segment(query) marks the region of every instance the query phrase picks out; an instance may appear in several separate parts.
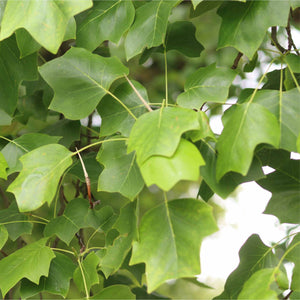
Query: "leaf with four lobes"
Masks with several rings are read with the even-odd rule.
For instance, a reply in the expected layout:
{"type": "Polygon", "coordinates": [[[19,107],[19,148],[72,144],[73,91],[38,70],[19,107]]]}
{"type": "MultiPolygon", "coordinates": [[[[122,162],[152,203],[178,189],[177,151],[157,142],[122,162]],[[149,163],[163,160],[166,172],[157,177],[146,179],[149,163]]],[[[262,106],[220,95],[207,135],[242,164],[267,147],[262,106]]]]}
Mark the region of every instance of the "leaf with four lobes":
{"type": "Polygon", "coordinates": [[[145,47],[149,48],[157,46],[164,43],[167,27],[168,19],[172,9],[174,7],[181,1],[169,1],[160,0],[148,2],[135,10],[136,12],[135,20],[127,35],[125,42],[125,49],[127,60],[128,60],[142,52],[145,47]]]}
{"type": "Polygon", "coordinates": [[[230,171],[240,173],[245,176],[248,172],[253,158],[253,152],[256,146],[263,143],[271,144],[275,147],[279,147],[280,135],[280,129],[275,116],[262,106],[255,103],[248,102],[240,105],[235,106],[226,111],[231,114],[230,122],[226,122],[223,130],[217,144],[217,149],[219,154],[217,159],[216,176],[218,181],[227,173],[230,171]]]}
{"type": "Polygon", "coordinates": [[[103,165],[104,169],[100,175],[98,181],[98,191],[117,192],[128,198],[132,200],[137,196],[144,186],[144,182],[141,175],[140,171],[136,163],[135,153],[127,154],[127,149],[125,141],[113,141],[103,144],[98,153],[97,157],[97,161],[103,165]]]}
{"type": "Polygon", "coordinates": [[[243,288],[245,282],[256,272],[262,269],[267,270],[266,268],[274,267],[277,263],[277,259],[272,251],[270,251],[270,248],[263,244],[259,236],[255,234],[248,238],[248,239],[242,247],[239,252],[240,262],[238,266],[230,275],[226,280],[225,287],[223,293],[214,299],[237,299],[238,296],[243,288]]]}
{"type": "MultiPolygon", "coordinates": [[[[99,283],[99,276],[97,272],[97,268],[99,261],[99,257],[94,253],[96,252],[90,252],[84,259],[81,263],[82,263],[82,267],[85,279],[87,290],[90,291],[90,288],[94,285],[98,283],[99,283]]],[[[80,291],[85,292],[85,288],[83,279],[81,271],[79,267],[79,265],[75,270],[73,275],[73,279],[76,285],[80,291]]]]}
{"type": "Polygon", "coordinates": [[[69,20],[75,15],[92,6],[92,0],[76,0],[60,1],[50,0],[46,1],[34,0],[21,0],[17,1],[11,0],[7,0],[7,4],[5,10],[1,24],[0,40],[3,40],[13,34],[17,29],[22,28],[26,29],[37,42],[49,51],[55,54],[58,50],[64,38],[69,20]],[[21,18],[15,13],[20,10],[25,17],[21,18]]]}
{"type": "Polygon", "coordinates": [[[23,278],[27,278],[34,283],[38,284],[41,276],[48,276],[49,269],[51,260],[56,256],[51,249],[45,245],[48,239],[45,238],[38,241],[28,245],[16,251],[8,256],[4,258],[0,261],[0,288],[3,296],[18,282],[23,278]]]}
{"type": "Polygon", "coordinates": [[[131,202],[121,208],[119,217],[113,227],[115,229],[121,234],[116,237],[111,245],[107,245],[104,256],[100,252],[100,261],[99,265],[106,278],[107,278],[119,269],[131,248],[133,240],[137,239],[137,225],[136,206],[136,202],[131,202]]]}
{"type": "Polygon", "coordinates": [[[57,217],[53,219],[45,226],[44,233],[45,236],[49,237],[54,234],[56,235],[63,241],[68,245],[71,241],[75,235],[81,228],[92,227],[97,230],[101,229],[105,231],[111,227],[111,223],[115,221],[113,212],[112,207],[106,206],[99,210],[93,209],[92,211],[89,207],[89,203],[88,200],[78,198],[71,201],[67,206],[62,216],[57,217]]]}
{"type": "Polygon", "coordinates": [[[248,1],[244,3],[225,2],[218,10],[218,14],[222,17],[222,22],[219,34],[218,48],[221,48],[231,46],[243,53],[251,60],[256,51],[262,43],[268,28],[272,26],[279,26],[286,27],[290,8],[289,1],[278,1],[275,6],[273,0],[266,0],[264,1],[248,1]],[[264,19],[260,17],[264,15],[264,19]]]}
{"type": "MultiPolygon", "coordinates": [[[[20,59],[20,53],[16,43],[15,36],[12,37],[0,42],[0,83],[1,81],[0,90],[0,108],[10,115],[12,115],[16,109],[18,98],[18,90],[20,83],[24,80],[36,80],[38,75],[37,70],[37,55],[33,54],[22,59],[20,59]]],[[[16,1],[12,1],[16,3],[16,1]]]]}
{"type": "Polygon", "coordinates": [[[115,57],[102,57],[80,48],[71,48],[66,54],[45,64],[39,68],[39,72],[45,80],[54,90],[54,97],[49,108],[62,113],[69,119],[75,120],[84,118],[93,112],[101,99],[108,91],[111,84],[117,79],[128,73],[128,69],[115,57]]]}
{"type": "Polygon", "coordinates": [[[124,285],[116,284],[118,285],[113,285],[105,288],[98,293],[96,294],[92,297],[89,299],[104,299],[102,300],[109,299],[113,299],[117,300],[120,299],[136,299],[136,296],[132,293],[130,288],[128,286],[124,285]]]}
{"type": "Polygon", "coordinates": [[[0,249],[2,249],[8,239],[8,232],[5,226],[4,225],[0,225],[0,249]]]}
{"type": "Polygon", "coordinates": [[[5,158],[8,164],[8,168],[7,173],[9,175],[15,172],[20,172],[22,169],[22,165],[20,161],[20,157],[28,152],[45,145],[52,144],[56,144],[60,140],[60,136],[50,136],[45,134],[37,133],[29,133],[21,136],[15,139],[6,145],[1,151],[5,158]]]}
{"type": "Polygon", "coordinates": [[[167,280],[183,277],[191,277],[200,273],[200,263],[199,254],[201,241],[204,237],[213,233],[218,230],[212,214],[212,208],[204,202],[193,199],[179,199],[164,203],[149,211],[142,217],[139,233],[140,238],[138,242],[134,242],[132,256],[130,264],[146,262],[146,271],[148,291],[150,293],[167,280]]]}
{"type": "MultiPolygon", "coordinates": [[[[129,136],[131,129],[135,122],[135,119],[128,112],[125,108],[115,101],[111,95],[106,95],[100,102],[97,109],[102,121],[100,129],[100,136],[108,136],[114,134],[118,132],[127,137],[129,136]]],[[[124,82],[117,87],[114,91],[114,95],[118,97],[137,118],[147,112],[147,110],[143,104],[141,104],[141,101],[128,82],[124,82]]],[[[139,83],[135,81],[132,81],[133,84],[138,91],[145,100],[148,101],[148,97],[146,89],[139,83]]]]}
{"type": "Polygon", "coordinates": [[[91,51],[95,50],[103,41],[107,40],[118,43],[123,34],[128,30],[134,19],[135,11],[134,7],[131,1],[117,0],[111,1],[99,1],[95,2],[93,7],[86,13],[83,13],[84,17],[83,21],[78,24],[76,43],[78,47],[83,47],[91,51]],[[116,24],[116,19],[117,21],[117,27],[116,24]]]}
{"type": "Polygon", "coordinates": [[[147,159],[140,167],[141,172],[147,186],[155,184],[163,190],[167,191],[171,189],[175,184],[181,180],[186,180],[197,181],[199,178],[199,167],[205,164],[203,159],[196,146],[190,142],[182,138],[173,156],[169,157],[154,155],[147,159]]]}
{"type": "Polygon", "coordinates": [[[2,178],[6,180],[7,178],[7,174],[6,170],[8,167],[8,165],[4,156],[2,152],[0,152],[0,178],[2,178]]]}
{"type": "Polygon", "coordinates": [[[46,202],[50,205],[55,195],[60,178],[66,170],[72,163],[71,153],[68,149],[61,145],[55,144],[50,144],[38,148],[22,156],[20,159],[23,165],[23,169],[13,183],[8,187],[7,191],[12,192],[15,196],[20,212],[31,211],[41,207],[46,202]]]}
{"type": "Polygon", "coordinates": [[[31,234],[33,226],[33,224],[28,221],[28,217],[24,214],[21,214],[18,209],[17,204],[16,202],[13,202],[8,208],[0,210],[0,224],[3,224],[6,228],[8,232],[8,234],[11,240],[14,241],[19,237],[24,234],[31,234]]]}
{"type": "Polygon", "coordinates": [[[55,252],[55,258],[51,262],[48,276],[46,277],[43,276],[40,280],[38,284],[32,282],[27,279],[22,279],[21,283],[20,292],[22,298],[28,298],[42,292],[46,292],[61,296],[66,297],[69,290],[70,283],[70,279],[72,278],[75,266],[71,259],[67,256],[63,254],[55,252]]]}
{"type": "Polygon", "coordinates": [[[128,146],[128,154],[132,151],[136,151],[138,164],[141,165],[151,156],[156,155],[170,157],[174,154],[179,144],[181,136],[186,131],[199,129],[198,115],[195,111],[178,107],[167,107],[147,113],[138,118],[131,131],[128,146]]]}
{"type": "Polygon", "coordinates": [[[236,76],[236,72],[230,69],[217,67],[213,64],[206,67],[201,68],[188,77],[185,84],[185,92],[179,95],[177,99],[177,103],[181,106],[194,109],[200,109],[202,105],[206,102],[211,102],[224,103],[228,96],[229,87],[230,87],[233,81],[236,76]]]}

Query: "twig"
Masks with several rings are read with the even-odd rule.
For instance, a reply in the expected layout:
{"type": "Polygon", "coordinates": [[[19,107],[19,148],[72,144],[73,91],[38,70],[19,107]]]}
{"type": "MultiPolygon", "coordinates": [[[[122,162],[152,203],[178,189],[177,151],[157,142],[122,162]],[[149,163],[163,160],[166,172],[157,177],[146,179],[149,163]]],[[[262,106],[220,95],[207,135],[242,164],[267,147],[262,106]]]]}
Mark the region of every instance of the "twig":
{"type": "Polygon", "coordinates": [[[83,230],[81,229],[80,228],[79,232],[76,233],[76,237],[77,237],[80,248],[80,253],[83,253],[84,252],[86,248],[83,238],[83,230]]]}
{"type": "Polygon", "coordinates": [[[290,26],[290,20],[292,16],[292,9],[290,9],[290,15],[288,20],[288,24],[287,25],[286,30],[288,38],[288,50],[290,51],[292,48],[292,46],[299,57],[300,54],[292,38],[290,26]]]}
{"type": "Polygon", "coordinates": [[[275,26],[274,25],[271,29],[271,36],[272,42],[271,44],[277,47],[277,48],[281,53],[285,53],[286,51],[286,49],[280,45],[280,44],[277,39],[277,27],[275,26]]]}
{"type": "Polygon", "coordinates": [[[141,95],[129,79],[124,73],[124,76],[134,91],[138,97],[142,102],[144,105],[150,112],[153,111],[152,109],[147,102],[141,95]]]}
{"type": "Polygon", "coordinates": [[[6,253],[2,250],[0,250],[0,253],[5,257],[6,257],[9,255],[6,253]]]}
{"type": "MultiPolygon", "coordinates": [[[[90,128],[92,127],[93,117],[94,112],[92,113],[88,116],[88,123],[87,127],[90,128]]],[[[87,134],[87,144],[91,144],[91,133],[88,129],[87,134]]]]}
{"type": "Polygon", "coordinates": [[[231,65],[231,69],[234,69],[232,70],[236,69],[240,60],[243,55],[243,53],[239,52],[236,57],[232,66],[231,65]]]}
{"type": "Polygon", "coordinates": [[[282,299],[285,300],[289,299],[290,296],[293,292],[293,290],[292,290],[282,299]]]}

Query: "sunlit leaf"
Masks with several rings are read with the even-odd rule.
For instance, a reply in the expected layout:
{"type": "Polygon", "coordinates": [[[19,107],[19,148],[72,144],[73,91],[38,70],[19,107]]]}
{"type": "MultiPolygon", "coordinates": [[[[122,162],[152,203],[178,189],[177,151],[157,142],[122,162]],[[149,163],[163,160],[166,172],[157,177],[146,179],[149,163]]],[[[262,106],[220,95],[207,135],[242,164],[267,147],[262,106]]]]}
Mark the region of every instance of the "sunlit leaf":
{"type": "Polygon", "coordinates": [[[7,178],[7,174],[6,170],[8,167],[8,165],[2,152],[0,152],[0,178],[2,178],[6,180],[7,178]]]}
{"type": "Polygon", "coordinates": [[[2,249],[2,248],[5,244],[8,238],[8,232],[5,226],[4,225],[0,225],[0,249],[2,249]]]}
{"type": "Polygon", "coordinates": [[[117,299],[115,300],[122,299],[136,299],[135,295],[131,292],[131,290],[128,286],[122,285],[114,285],[107,287],[100,291],[100,292],[96,294],[92,297],[89,299],[117,299]]]}

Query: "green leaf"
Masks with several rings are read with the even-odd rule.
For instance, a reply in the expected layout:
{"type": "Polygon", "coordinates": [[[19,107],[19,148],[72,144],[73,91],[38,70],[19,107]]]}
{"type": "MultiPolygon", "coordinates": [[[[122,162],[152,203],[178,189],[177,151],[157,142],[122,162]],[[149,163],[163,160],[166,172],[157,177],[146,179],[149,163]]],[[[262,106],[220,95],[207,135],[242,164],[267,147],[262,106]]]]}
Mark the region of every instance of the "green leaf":
{"type": "Polygon", "coordinates": [[[214,102],[221,103],[225,102],[228,96],[229,87],[230,87],[236,75],[236,72],[230,69],[224,68],[217,68],[215,64],[213,64],[206,67],[201,68],[188,77],[185,84],[185,92],[179,95],[177,99],[177,103],[181,106],[194,109],[200,109],[202,105],[206,102],[214,102]]]}
{"type": "Polygon", "coordinates": [[[55,252],[55,258],[51,262],[48,276],[41,278],[38,285],[24,278],[21,282],[20,295],[21,293],[22,298],[28,298],[33,296],[41,292],[48,292],[54,294],[63,296],[65,298],[69,290],[70,283],[70,279],[72,278],[75,266],[71,259],[65,255],[55,252]]]}
{"type": "Polygon", "coordinates": [[[300,133],[297,139],[296,146],[297,144],[297,152],[300,153],[300,133]]]}
{"type": "MultiPolygon", "coordinates": [[[[264,268],[273,267],[276,262],[275,257],[272,251],[270,251],[270,248],[263,244],[259,236],[255,234],[248,238],[248,239],[242,247],[239,252],[239,256],[240,260],[239,266],[233,271],[227,279],[225,285],[224,292],[214,299],[237,299],[238,296],[243,288],[245,282],[257,271],[261,269],[266,270],[270,270],[264,268]]],[[[261,299],[259,297],[255,299],[261,299]]]]}
{"type": "Polygon", "coordinates": [[[6,180],[7,178],[7,174],[6,170],[8,167],[8,165],[2,152],[0,152],[0,178],[2,178],[6,180]]]}
{"type": "Polygon", "coordinates": [[[44,233],[45,236],[49,237],[54,234],[56,235],[63,241],[68,245],[74,237],[75,233],[79,231],[80,228],[92,227],[98,230],[101,229],[105,230],[106,226],[109,225],[110,221],[114,215],[111,207],[106,206],[99,210],[93,209],[92,211],[89,207],[89,203],[87,199],[73,199],[67,206],[62,216],[57,217],[53,219],[45,226],[44,233]]]}
{"type": "Polygon", "coordinates": [[[4,111],[0,109],[0,126],[7,126],[11,124],[12,118],[4,111]]]}
{"type": "Polygon", "coordinates": [[[105,276],[107,278],[121,267],[122,264],[132,246],[132,241],[137,238],[137,224],[136,207],[136,203],[132,202],[121,208],[120,215],[113,227],[115,229],[121,234],[115,238],[112,244],[107,246],[104,257],[102,257],[99,264],[101,269],[105,276]]]}
{"type": "Polygon", "coordinates": [[[188,180],[197,181],[199,178],[199,167],[205,163],[201,155],[196,147],[191,143],[184,139],[181,139],[180,143],[173,156],[169,157],[159,156],[152,156],[143,163],[140,168],[141,172],[147,186],[155,184],[162,189],[166,191],[170,190],[178,181],[183,180],[188,180]]]}
{"type": "MultiPolygon", "coordinates": [[[[128,137],[135,120],[128,112],[125,108],[115,101],[111,95],[107,95],[103,97],[103,98],[97,108],[99,114],[100,114],[102,121],[100,129],[100,136],[108,136],[118,132],[124,136],[128,137]]],[[[114,91],[114,95],[118,97],[127,108],[137,117],[138,117],[147,112],[147,110],[130,85],[126,81],[117,87],[114,91]]],[[[148,97],[146,89],[139,83],[135,81],[132,81],[135,87],[144,99],[147,101],[148,97]]]]}
{"type": "Polygon", "coordinates": [[[192,3],[195,10],[196,8],[198,5],[198,4],[202,2],[204,0],[192,0],[192,3]]]}
{"type": "Polygon", "coordinates": [[[8,232],[5,226],[4,225],[0,225],[0,249],[2,249],[6,242],[8,238],[8,232]]]}
{"type": "Polygon", "coordinates": [[[230,118],[230,122],[226,122],[222,133],[217,144],[217,149],[219,153],[217,161],[217,167],[216,174],[217,180],[221,179],[223,175],[230,171],[234,171],[246,175],[251,164],[254,149],[258,144],[265,143],[278,147],[280,136],[280,130],[275,116],[262,106],[254,103],[249,102],[247,103],[235,106],[230,118]]]}
{"type": "Polygon", "coordinates": [[[164,43],[167,28],[168,18],[171,12],[172,8],[176,6],[180,1],[166,1],[160,0],[158,1],[152,1],[147,3],[136,9],[136,13],[135,20],[127,35],[125,42],[125,49],[127,60],[133,57],[142,52],[145,47],[149,48],[157,46],[164,43]]]}
{"type": "Polygon", "coordinates": [[[295,55],[296,54],[289,53],[288,55],[284,56],[284,60],[293,73],[300,73],[300,60],[299,56],[295,55]]]}
{"type": "Polygon", "coordinates": [[[117,284],[119,285],[113,285],[105,288],[98,293],[89,299],[132,299],[136,299],[135,295],[133,294],[128,286],[117,284]]]}
{"type": "Polygon", "coordinates": [[[77,41],[76,39],[77,46],[85,48],[92,51],[105,40],[109,40],[115,43],[118,43],[124,32],[128,30],[134,19],[135,10],[131,1],[114,0],[112,1],[101,1],[95,2],[93,7],[87,14],[83,21],[79,25],[77,31],[77,41]],[[115,23],[117,19],[117,27],[115,23]]]}
{"type": "Polygon", "coordinates": [[[46,202],[50,205],[55,195],[60,178],[68,167],[72,164],[71,152],[61,145],[55,144],[50,144],[38,148],[22,156],[20,159],[24,167],[14,182],[8,187],[7,191],[11,192],[15,195],[20,212],[36,210],[46,202]],[[32,195],[36,195],[33,198],[32,195]]]}
{"type": "Polygon", "coordinates": [[[19,237],[24,234],[31,234],[33,226],[33,224],[28,221],[28,217],[25,215],[20,213],[17,206],[16,202],[14,202],[6,209],[2,209],[0,212],[0,224],[5,226],[8,232],[8,234],[11,240],[14,241],[19,237]]]}
{"type": "Polygon", "coordinates": [[[76,14],[92,6],[92,0],[73,0],[57,2],[53,0],[46,1],[32,0],[21,0],[17,1],[11,0],[7,0],[6,8],[3,17],[1,25],[0,40],[2,40],[8,37],[19,28],[23,28],[27,30],[34,39],[41,45],[49,51],[55,54],[58,50],[63,40],[69,20],[76,14]],[[20,18],[16,11],[22,11],[22,14],[27,18],[20,18]]]}
{"type": "Polygon", "coordinates": [[[160,205],[150,210],[143,216],[140,227],[140,237],[139,241],[133,244],[133,252],[130,264],[146,262],[146,271],[148,291],[150,293],[165,281],[169,279],[174,279],[182,277],[190,277],[200,273],[199,251],[201,242],[204,237],[211,234],[218,229],[212,215],[212,208],[204,202],[193,199],[178,199],[160,205]]]}
{"type": "Polygon", "coordinates": [[[135,153],[127,154],[127,149],[125,141],[111,141],[113,142],[104,143],[100,149],[97,156],[97,161],[103,165],[105,170],[100,174],[98,182],[98,191],[117,192],[132,200],[137,196],[144,186],[144,182],[141,175],[138,167],[135,160],[135,153]]]}
{"type": "Polygon", "coordinates": [[[128,73],[128,69],[115,57],[108,58],[93,54],[84,49],[78,48],[71,48],[66,54],[45,64],[39,68],[39,72],[45,80],[54,90],[54,97],[49,108],[62,113],[69,119],[75,120],[84,118],[93,112],[101,99],[108,91],[111,84],[117,79],[128,73]]]}
{"type": "Polygon", "coordinates": [[[8,164],[8,168],[7,173],[9,175],[15,172],[21,171],[22,167],[20,160],[19,160],[21,156],[35,149],[48,144],[54,144],[59,141],[60,137],[56,136],[52,137],[44,134],[36,133],[29,133],[21,136],[17,138],[5,146],[1,151],[5,158],[8,164]]]}
{"type": "Polygon", "coordinates": [[[270,285],[275,281],[275,270],[270,268],[266,268],[268,269],[263,269],[258,271],[252,275],[244,285],[242,290],[238,297],[238,299],[254,299],[252,300],[261,299],[267,299],[272,300],[277,298],[277,293],[274,291],[270,289],[270,285]]]}
{"type": "Polygon", "coordinates": [[[0,82],[2,83],[0,86],[0,109],[2,109],[10,115],[12,115],[16,108],[18,97],[18,90],[20,83],[24,80],[37,80],[37,55],[35,54],[30,55],[20,60],[20,54],[14,35],[10,38],[0,42],[0,82]]]}
{"type": "MultiPolygon", "coordinates": [[[[221,0],[222,1],[213,0],[215,1],[207,0],[203,0],[196,6],[198,7],[191,8],[190,13],[190,18],[195,18],[202,15],[203,14],[210,10],[214,9],[222,4],[224,2],[221,0]]],[[[195,0],[198,1],[199,3],[199,0],[195,0]]]]}
{"type": "Polygon", "coordinates": [[[222,22],[219,34],[218,49],[230,46],[234,47],[245,55],[250,59],[252,59],[263,40],[268,28],[272,26],[279,26],[286,27],[289,13],[289,3],[286,1],[279,1],[275,3],[271,0],[267,0],[265,1],[248,1],[245,3],[240,3],[226,2],[219,8],[218,13],[222,18],[222,22]],[[264,15],[264,19],[260,17],[264,15]]]}
{"type": "Polygon", "coordinates": [[[0,267],[1,271],[0,276],[0,287],[3,297],[18,281],[24,277],[37,284],[38,284],[41,276],[47,276],[48,274],[50,263],[55,256],[53,252],[49,247],[45,245],[48,239],[42,239],[18,250],[8,256],[4,258],[0,261],[0,267]]]}
{"type": "MultiPolygon", "coordinates": [[[[82,267],[84,275],[87,288],[88,291],[90,291],[90,288],[95,284],[99,283],[99,277],[97,271],[97,267],[99,262],[99,258],[94,252],[90,252],[85,258],[82,262],[82,267]]],[[[74,272],[73,277],[73,279],[75,283],[80,291],[85,292],[84,282],[80,268],[79,269],[79,265],[74,272]]]]}
{"type": "Polygon", "coordinates": [[[18,47],[20,51],[20,58],[22,58],[33,53],[37,51],[41,48],[41,45],[32,38],[32,36],[23,28],[21,28],[16,31],[16,39],[18,47]]]}
{"type": "Polygon", "coordinates": [[[177,107],[167,107],[144,114],[138,119],[132,128],[128,144],[128,154],[132,151],[136,151],[138,164],[140,165],[153,155],[157,155],[170,157],[174,154],[178,146],[182,134],[187,131],[195,129],[199,129],[199,125],[197,113],[192,110],[185,109],[177,107]]]}

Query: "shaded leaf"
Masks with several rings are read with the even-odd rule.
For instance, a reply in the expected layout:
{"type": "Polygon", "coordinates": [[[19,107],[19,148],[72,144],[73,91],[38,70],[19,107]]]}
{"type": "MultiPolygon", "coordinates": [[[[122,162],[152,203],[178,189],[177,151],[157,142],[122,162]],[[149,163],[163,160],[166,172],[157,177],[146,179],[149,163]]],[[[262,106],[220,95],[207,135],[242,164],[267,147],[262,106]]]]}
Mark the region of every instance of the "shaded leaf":
{"type": "Polygon", "coordinates": [[[114,285],[105,288],[98,293],[89,299],[132,299],[136,299],[135,295],[133,294],[128,286],[124,285],[114,285]]]}
{"type": "Polygon", "coordinates": [[[272,26],[279,26],[286,27],[289,13],[289,5],[288,1],[278,1],[275,6],[272,0],[267,0],[265,1],[247,1],[246,3],[232,2],[226,2],[218,9],[218,13],[222,18],[222,22],[219,34],[218,48],[221,48],[231,46],[243,53],[251,59],[262,42],[266,33],[268,28],[272,26]],[[263,14],[264,18],[260,18],[263,14]]]}
{"type": "Polygon", "coordinates": [[[142,189],[144,185],[144,182],[141,176],[140,171],[135,161],[135,153],[127,154],[127,149],[125,141],[113,141],[108,143],[104,143],[100,149],[97,156],[97,161],[101,163],[104,167],[104,171],[100,174],[98,182],[98,191],[117,192],[132,200],[135,198],[142,189]]]}
{"type": "Polygon", "coordinates": [[[84,118],[93,112],[101,99],[107,92],[112,82],[128,73],[128,69],[115,57],[102,57],[80,48],[71,48],[66,54],[45,64],[39,68],[39,72],[45,80],[54,90],[54,97],[49,108],[62,113],[69,119],[75,120],[84,118]]]}
{"type": "Polygon", "coordinates": [[[20,58],[22,58],[33,53],[37,51],[41,48],[41,45],[33,39],[29,32],[24,29],[25,28],[20,28],[15,32],[16,36],[16,39],[18,47],[20,51],[20,58]]]}
{"type": "MultiPolygon", "coordinates": [[[[118,132],[124,136],[128,137],[135,120],[128,112],[125,108],[115,101],[112,96],[106,95],[102,99],[97,108],[99,114],[100,114],[102,121],[100,129],[100,136],[108,136],[118,132]]],[[[114,95],[118,97],[137,118],[148,111],[147,110],[142,103],[130,85],[126,82],[119,85],[114,91],[114,95]]],[[[135,87],[144,99],[147,101],[148,97],[146,89],[139,83],[135,81],[132,81],[135,87]]]]}
{"type": "Polygon", "coordinates": [[[8,167],[8,165],[2,152],[0,152],[0,178],[2,178],[6,180],[7,178],[7,174],[6,170],[8,167]]]}
{"type": "Polygon", "coordinates": [[[148,2],[140,7],[136,9],[136,13],[135,20],[127,35],[125,42],[125,49],[127,60],[133,57],[142,52],[145,47],[149,48],[153,47],[158,46],[164,42],[165,37],[167,28],[168,18],[171,12],[172,8],[176,6],[180,1],[166,1],[161,0],[155,1],[148,2]]]}
{"type": "Polygon", "coordinates": [[[139,241],[133,244],[133,252],[130,264],[146,262],[146,271],[148,292],[151,292],[168,279],[174,279],[182,277],[190,277],[200,273],[200,268],[199,253],[201,241],[204,237],[218,230],[212,215],[212,208],[204,202],[193,199],[178,199],[160,205],[150,210],[143,216],[140,227],[140,237],[139,241]]]}
{"type": "Polygon", "coordinates": [[[147,186],[155,184],[162,189],[166,191],[170,190],[178,181],[182,180],[186,180],[197,181],[199,178],[199,167],[204,164],[204,160],[196,147],[191,143],[184,139],[181,139],[178,147],[175,152],[171,157],[157,156],[152,156],[145,161],[140,167],[141,172],[147,186]]]}
{"type": "Polygon", "coordinates": [[[213,64],[206,67],[199,69],[188,77],[185,84],[185,92],[179,95],[177,99],[177,103],[181,106],[194,109],[200,109],[202,105],[206,102],[214,102],[221,103],[225,102],[228,96],[229,87],[230,87],[236,75],[236,72],[230,69],[224,68],[217,68],[215,64],[213,64]]]}
{"type": "Polygon", "coordinates": [[[169,157],[173,155],[177,148],[182,134],[187,131],[199,128],[198,116],[194,111],[177,107],[167,107],[144,114],[137,120],[132,129],[128,144],[128,154],[132,151],[136,151],[138,164],[140,165],[150,157],[154,155],[166,156],[169,157]]]}
{"type": "Polygon", "coordinates": [[[4,111],[0,109],[0,126],[9,126],[11,124],[12,118],[4,111]]]}
{"type": "Polygon", "coordinates": [[[4,225],[0,225],[0,249],[2,249],[6,242],[8,238],[8,232],[5,226],[4,225]]]}
{"type": "Polygon", "coordinates": [[[34,39],[41,45],[49,51],[55,54],[58,50],[63,40],[69,20],[76,14],[92,6],[92,0],[73,0],[63,1],[58,3],[53,0],[46,1],[32,0],[21,0],[17,1],[11,0],[7,0],[6,8],[3,17],[1,25],[0,39],[2,40],[8,37],[19,28],[23,28],[27,30],[34,39]],[[22,10],[22,14],[26,16],[26,18],[19,18],[19,15],[14,12],[22,10]]]}
{"type": "Polygon", "coordinates": [[[72,164],[71,152],[61,145],[55,144],[50,144],[38,148],[22,156],[20,159],[24,167],[14,182],[8,187],[7,191],[11,192],[15,195],[20,212],[36,210],[46,202],[50,205],[55,195],[60,178],[68,167],[72,164]],[[35,194],[35,198],[31,196],[35,194]]]}
{"type": "Polygon", "coordinates": [[[41,276],[47,276],[48,274],[50,263],[55,256],[53,252],[49,247],[45,245],[48,239],[40,239],[39,241],[35,242],[24,247],[16,251],[8,256],[4,258],[0,261],[0,267],[1,271],[0,276],[0,288],[3,295],[5,295],[18,281],[24,277],[37,284],[38,284],[41,276]]]}
{"type": "Polygon", "coordinates": [[[46,277],[43,276],[40,280],[38,285],[24,278],[21,282],[20,295],[21,293],[22,298],[28,298],[33,296],[41,292],[48,292],[54,294],[63,296],[65,298],[69,290],[70,283],[70,279],[72,278],[75,266],[71,259],[65,255],[55,252],[55,258],[51,262],[48,276],[46,277]]]}
{"type": "Polygon", "coordinates": [[[217,163],[216,176],[218,180],[229,171],[234,171],[243,175],[246,175],[251,164],[254,149],[258,144],[267,143],[276,147],[279,145],[280,131],[276,117],[265,108],[260,105],[249,102],[247,103],[235,106],[230,118],[230,122],[226,122],[222,133],[217,144],[217,149],[219,153],[217,163]]]}
{"type": "Polygon", "coordinates": [[[89,10],[84,19],[78,26],[77,33],[77,38],[76,42],[79,47],[83,47],[91,51],[92,51],[105,40],[109,40],[115,43],[118,43],[124,32],[128,30],[133,21],[135,12],[134,7],[131,1],[114,0],[112,1],[99,1],[95,2],[93,8],[89,10]],[[116,20],[118,24],[115,24],[116,20]]]}

